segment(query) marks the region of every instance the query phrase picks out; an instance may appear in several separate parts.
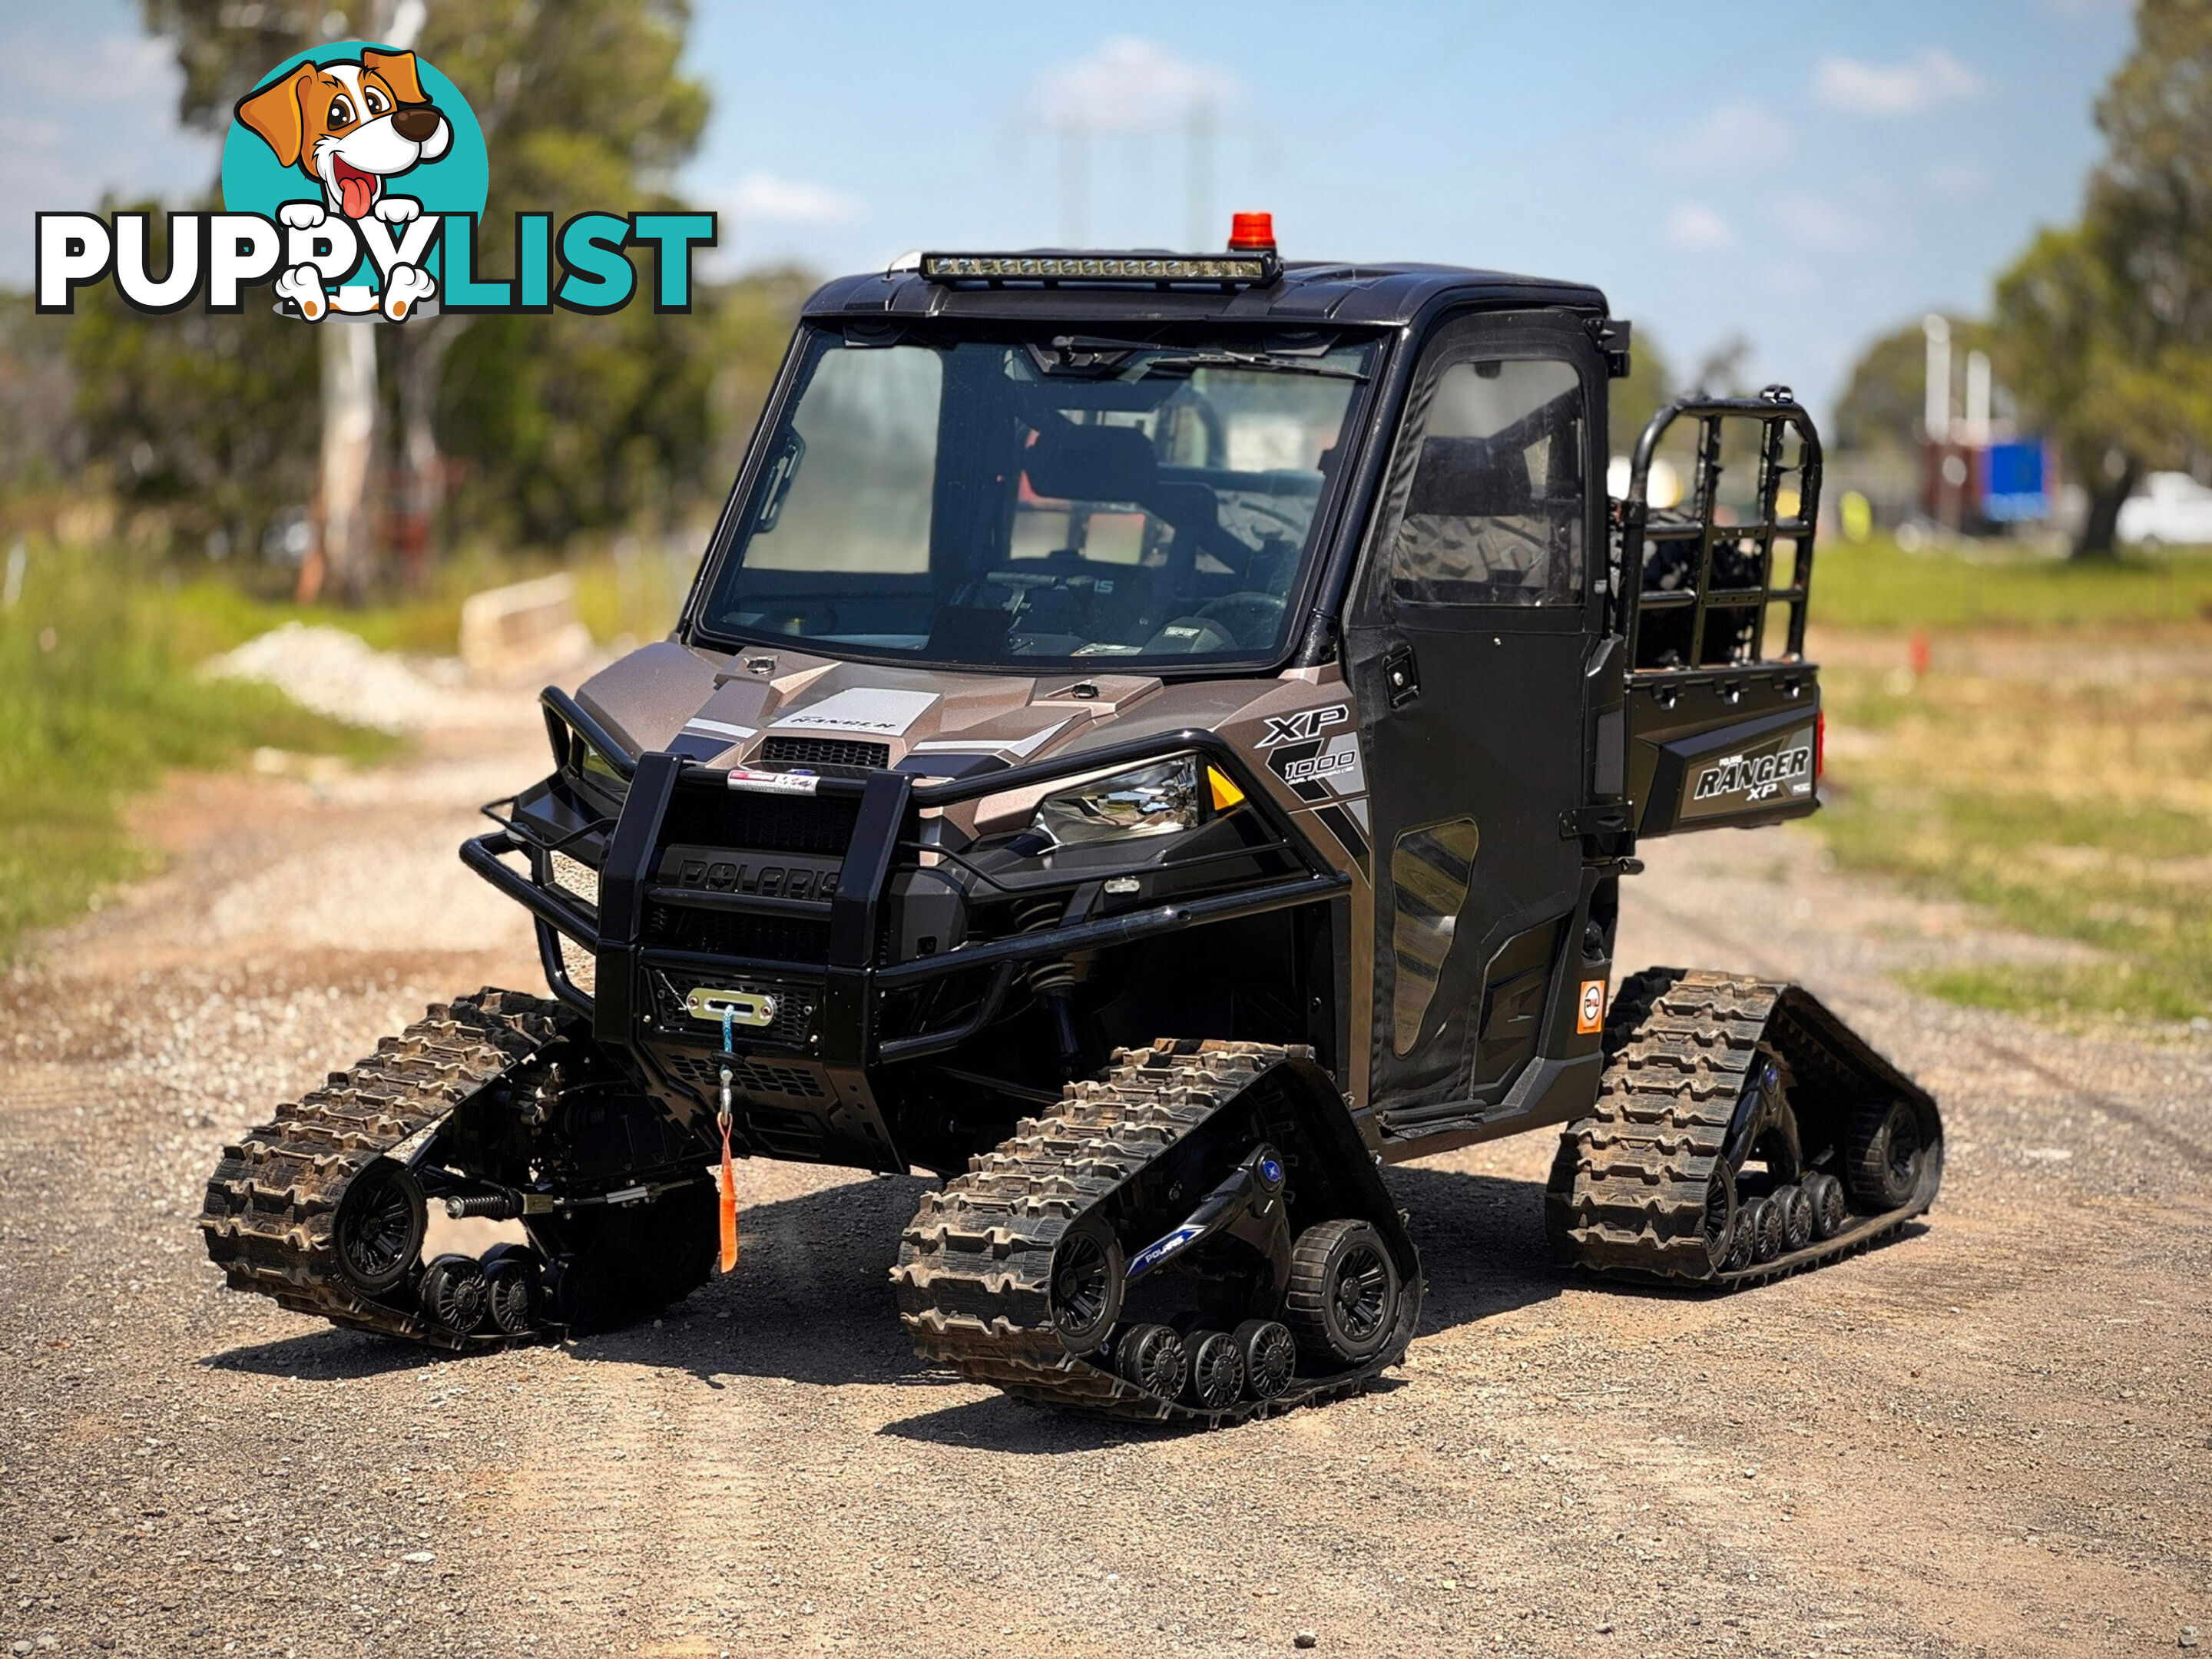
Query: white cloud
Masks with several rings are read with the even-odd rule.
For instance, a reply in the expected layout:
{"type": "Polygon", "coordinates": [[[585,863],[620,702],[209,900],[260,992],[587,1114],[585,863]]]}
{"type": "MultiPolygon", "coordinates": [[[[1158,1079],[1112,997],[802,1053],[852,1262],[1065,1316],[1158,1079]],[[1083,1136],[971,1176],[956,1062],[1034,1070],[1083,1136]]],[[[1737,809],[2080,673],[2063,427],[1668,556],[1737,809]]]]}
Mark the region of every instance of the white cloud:
{"type": "Polygon", "coordinates": [[[1231,105],[1241,96],[1241,84],[1226,72],[1182,59],[1156,43],[1131,36],[1109,40],[1085,58],[1046,73],[1038,85],[1038,103],[1048,123],[1099,132],[1142,132],[1179,125],[1197,111],[1231,105]]]}
{"type": "Polygon", "coordinates": [[[754,172],[741,179],[726,199],[728,207],[741,226],[752,222],[775,222],[815,226],[847,223],[859,216],[861,204],[854,198],[823,185],[780,178],[764,172],[754,172]]]}
{"type": "Polygon", "coordinates": [[[1829,57],[1818,64],[1812,86],[1815,100],[1828,108],[1851,114],[1885,117],[1913,114],[1942,103],[1972,97],[1983,89],[1982,79],[1942,49],[1931,47],[1905,61],[1888,64],[1871,64],[1844,57],[1829,57]]]}
{"type": "Polygon", "coordinates": [[[1681,252],[1716,252],[1732,247],[1736,240],[1735,230],[1717,211],[1700,204],[1685,202],[1676,205],[1669,213],[1662,234],[1668,246],[1681,252]]]}
{"type": "Polygon", "coordinates": [[[1881,225],[1875,221],[1850,211],[1820,197],[1801,196],[1784,199],[1776,206],[1776,217],[1789,237],[1799,246],[1811,251],[1829,253],[1847,253],[1863,250],[1881,240],[1881,225]]]}
{"type": "Polygon", "coordinates": [[[1795,150],[1795,133],[1785,121],[1756,104],[1737,103],[1718,106],[1691,131],[1654,148],[1654,159],[1663,166],[1680,172],[1731,173],[1752,171],[1787,161],[1795,150]]]}
{"type": "Polygon", "coordinates": [[[1923,182],[1929,193],[1950,198],[1961,198],[1978,194],[1987,181],[1986,169],[1979,163],[1970,160],[1956,160],[1931,166],[1923,175],[1923,182]]]}

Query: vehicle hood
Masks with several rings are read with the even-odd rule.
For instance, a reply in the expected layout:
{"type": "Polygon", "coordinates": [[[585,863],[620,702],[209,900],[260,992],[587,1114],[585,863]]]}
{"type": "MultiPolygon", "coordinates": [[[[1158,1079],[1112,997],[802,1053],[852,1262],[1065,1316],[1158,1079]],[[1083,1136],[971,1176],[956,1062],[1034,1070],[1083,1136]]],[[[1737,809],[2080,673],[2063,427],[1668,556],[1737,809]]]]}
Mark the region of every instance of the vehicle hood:
{"type": "Polygon", "coordinates": [[[638,753],[670,749],[706,765],[837,763],[888,764],[915,774],[958,776],[988,765],[1018,766],[1050,756],[1187,726],[1218,729],[1280,688],[1273,678],[1248,678],[1168,685],[1157,677],[1058,672],[1042,676],[951,672],[848,662],[787,651],[750,651],[729,657],[665,641],[632,653],[580,687],[578,701],[638,753]],[[830,748],[846,743],[882,745],[881,755],[830,748]]]}

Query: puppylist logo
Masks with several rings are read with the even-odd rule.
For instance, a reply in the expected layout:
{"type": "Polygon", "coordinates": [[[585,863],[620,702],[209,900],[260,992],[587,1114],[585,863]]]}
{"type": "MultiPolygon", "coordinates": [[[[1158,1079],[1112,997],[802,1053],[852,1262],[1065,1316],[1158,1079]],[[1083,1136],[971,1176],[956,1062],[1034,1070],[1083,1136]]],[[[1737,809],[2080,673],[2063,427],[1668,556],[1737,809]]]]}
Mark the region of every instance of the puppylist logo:
{"type": "Polygon", "coordinates": [[[690,311],[692,250],[717,244],[714,213],[578,213],[556,229],[550,213],[523,211],[515,215],[515,272],[510,279],[480,274],[476,242],[490,177],[484,137],[465,100],[450,79],[412,52],[351,40],[297,54],[270,70],[236,106],[222,156],[222,212],[167,214],[167,270],[154,273],[148,213],[40,212],[36,216],[36,310],[71,314],[79,289],[112,277],[120,298],[143,313],[173,313],[201,297],[210,313],[240,313],[246,288],[269,283],[276,310],[313,324],[334,312],[404,322],[429,305],[454,313],[616,312],[635,298],[638,276],[625,251],[649,246],[655,311],[690,311]]]}

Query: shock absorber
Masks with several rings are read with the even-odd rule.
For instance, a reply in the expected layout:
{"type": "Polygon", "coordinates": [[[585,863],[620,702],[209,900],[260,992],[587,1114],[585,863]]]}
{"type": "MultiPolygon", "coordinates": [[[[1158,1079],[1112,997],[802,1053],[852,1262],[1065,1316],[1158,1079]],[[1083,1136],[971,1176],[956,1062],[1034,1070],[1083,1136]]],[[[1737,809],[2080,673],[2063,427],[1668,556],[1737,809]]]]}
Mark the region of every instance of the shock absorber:
{"type": "MultiPolygon", "coordinates": [[[[1030,966],[1023,976],[1027,988],[1051,1012],[1064,1078],[1073,1079],[1081,1071],[1081,1057],[1072,1006],[1072,991],[1078,977],[1075,964],[1069,957],[1044,958],[1030,966]]],[[[1020,901],[1015,911],[1017,930],[1025,934],[1057,927],[1064,913],[1065,898],[1048,896],[1020,901]]]]}

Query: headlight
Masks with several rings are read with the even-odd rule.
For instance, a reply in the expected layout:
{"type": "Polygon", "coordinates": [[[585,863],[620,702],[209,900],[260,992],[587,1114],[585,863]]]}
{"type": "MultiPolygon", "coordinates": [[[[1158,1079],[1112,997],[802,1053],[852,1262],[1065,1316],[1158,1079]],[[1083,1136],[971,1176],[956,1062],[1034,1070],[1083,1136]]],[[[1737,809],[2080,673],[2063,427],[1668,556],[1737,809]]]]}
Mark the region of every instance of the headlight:
{"type": "Polygon", "coordinates": [[[1053,793],[1042,799],[1024,838],[1039,851],[1175,833],[1193,829],[1216,813],[1227,811],[1243,800],[1243,793],[1229,778],[1194,755],[1183,755],[1053,793]]]}

